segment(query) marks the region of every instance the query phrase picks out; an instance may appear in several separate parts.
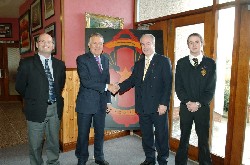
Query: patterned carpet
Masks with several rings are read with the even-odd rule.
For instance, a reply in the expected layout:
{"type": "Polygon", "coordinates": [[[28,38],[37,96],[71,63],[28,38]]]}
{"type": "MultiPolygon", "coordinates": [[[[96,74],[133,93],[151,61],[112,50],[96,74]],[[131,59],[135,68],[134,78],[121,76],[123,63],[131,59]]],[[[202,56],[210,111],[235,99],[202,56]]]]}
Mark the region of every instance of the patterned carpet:
{"type": "Polygon", "coordinates": [[[22,103],[20,102],[0,102],[0,148],[4,148],[17,145],[20,144],[27,143],[27,129],[25,117],[22,111],[22,103]]]}

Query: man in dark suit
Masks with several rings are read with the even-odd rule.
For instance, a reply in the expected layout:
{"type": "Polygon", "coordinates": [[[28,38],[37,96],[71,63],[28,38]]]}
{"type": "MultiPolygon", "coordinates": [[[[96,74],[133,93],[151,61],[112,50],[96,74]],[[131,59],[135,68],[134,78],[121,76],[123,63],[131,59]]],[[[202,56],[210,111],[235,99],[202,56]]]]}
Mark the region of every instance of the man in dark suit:
{"type": "Polygon", "coordinates": [[[108,58],[102,55],[104,39],[102,35],[98,33],[95,33],[90,36],[88,44],[90,50],[91,51],[83,55],[77,56],[77,70],[80,80],[80,87],[77,98],[76,105],[77,118],[78,130],[78,136],[75,154],[78,159],[78,165],[85,165],[88,160],[89,155],[88,148],[89,136],[91,124],[93,119],[94,135],[94,151],[95,163],[102,165],[106,165],[110,164],[104,159],[103,147],[104,139],[104,132],[106,112],[108,113],[111,108],[111,95],[108,90],[112,90],[112,86],[110,85],[109,62],[108,58]]]}
{"type": "Polygon", "coordinates": [[[210,108],[209,104],[214,96],[216,81],[216,65],[214,60],[203,55],[202,49],[204,41],[200,34],[194,33],[188,36],[187,43],[188,47],[190,51],[190,55],[184,57],[178,60],[176,68],[175,81],[175,89],[179,100],[181,101],[180,106],[180,110],[179,114],[180,118],[180,123],[181,135],[179,147],[176,154],[175,161],[176,165],[186,165],[188,160],[188,149],[190,136],[193,122],[195,123],[195,128],[198,138],[199,157],[198,158],[200,165],[211,165],[212,163],[210,155],[209,144],[208,145],[209,139],[210,113],[210,108]]]}
{"type": "Polygon", "coordinates": [[[136,62],[132,74],[128,79],[123,82],[119,84],[120,89],[119,91],[120,93],[124,92],[133,87],[135,87],[135,109],[139,116],[140,127],[142,134],[142,145],[145,153],[146,159],[141,165],[155,165],[156,158],[155,157],[155,147],[158,153],[157,160],[160,165],[166,165],[169,154],[168,125],[168,113],[171,92],[172,84],[172,72],[170,60],[164,56],[159,54],[155,53],[155,37],[151,34],[145,34],[141,37],[140,41],[143,53],[144,53],[145,57],[136,62]],[[155,134],[155,140],[153,139],[155,134]]]}
{"type": "Polygon", "coordinates": [[[64,101],[63,103],[62,91],[64,87],[66,75],[65,72],[65,63],[51,56],[51,53],[54,48],[54,42],[52,38],[49,34],[44,33],[40,35],[36,44],[37,49],[38,47],[38,53],[31,57],[28,57],[20,61],[20,63],[16,79],[16,89],[20,94],[23,98],[24,102],[24,112],[26,117],[28,129],[29,148],[30,156],[30,165],[39,165],[43,164],[42,153],[42,148],[45,136],[47,156],[48,157],[47,164],[56,165],[60,164],[59,160],[59,136],[60,122],[62,115],[64,101]]]}

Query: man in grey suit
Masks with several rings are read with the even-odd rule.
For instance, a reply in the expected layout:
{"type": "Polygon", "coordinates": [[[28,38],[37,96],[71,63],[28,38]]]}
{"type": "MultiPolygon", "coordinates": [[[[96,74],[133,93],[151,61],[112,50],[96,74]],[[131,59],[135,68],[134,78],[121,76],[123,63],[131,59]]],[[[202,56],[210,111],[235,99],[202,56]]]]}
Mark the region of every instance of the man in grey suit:
{"type": "Polygon", "coordinates": [[[64,87],[66,75],[65,72],[65,63],[51,56],[51,53],[55,46],[52,37],[48,34],[45,33],[40,35],[36,43],[36,47],[38,48],[38,53],[33,56],[25,58],[21,60],[19,66],[16,79],[16,89],[20,94],[23,98],[24,102],[24,112],[26,117],[28,129],[29,150],[30,158],[30,165],[39,165],[43,164],[42,153],[43,142],[45,137],[47,157],[48,157],[47,164],[56,165],[60,164],[59,160],[59,136],[60,122],[62,115],[64,101],[63,103],[62,91],[64,87]]]}
{"type": "Polygon", "coordinates": [[[90,36],[88,44],[90,50],[91,51],[83,55],[77,56],[77,70],[80,80],[80,87],[77,98],[76,105],[77,118],[78,130],[78,136],[75,154],[78,159],[78,165],[85,165],[88,160],[89,155],[88,148],[89,136],[91,124],[93,119],[94,135],[94,151],[95,163],[102,165],[106,165],[110,164],[104,159],[103,147],[104,139],[104,135],[105,119],[106,115],[111,109],[111,95],[109,91],[113,89],[111,84],[110,86],[109,62],[108,58],[102,55],[104,39],[102,35],[98,33],[94,33],[90,36]]]}
{"type": "Polygon", "coordinates": [[[172,72],[170,60],[162,55],[157,54],[155,51],[155,37],[151,34],[145,34],[141,37],[140,41],[143,53],[144,53],[145,57],[136,62],[131,76],[126,80],[118,85],[117,90],[120,86],[119,92],[122,93],[135,86],[135,109],[139,117],[139,121],[140,127],[142,134],[142,145],[145,153],[146,159],[139,165],[155,165],[156,158],[155,157],[155,148],[158,154],[157,159],[159,165],[166,165],[169,154],[168,125],[168,113],[171,92],[172,84],[172,72]]]}

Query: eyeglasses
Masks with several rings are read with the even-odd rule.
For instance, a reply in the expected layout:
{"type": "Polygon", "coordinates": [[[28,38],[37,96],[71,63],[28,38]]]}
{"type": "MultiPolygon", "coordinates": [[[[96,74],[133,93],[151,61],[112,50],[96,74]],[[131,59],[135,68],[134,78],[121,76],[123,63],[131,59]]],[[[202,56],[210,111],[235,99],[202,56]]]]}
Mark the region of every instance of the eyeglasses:
{"type": "Polygon", "coordinates": [[[48,45],[53,44],[55,43],[52,41],[39,40],[38,43],[46,44],[50,44],[48,45]]]}

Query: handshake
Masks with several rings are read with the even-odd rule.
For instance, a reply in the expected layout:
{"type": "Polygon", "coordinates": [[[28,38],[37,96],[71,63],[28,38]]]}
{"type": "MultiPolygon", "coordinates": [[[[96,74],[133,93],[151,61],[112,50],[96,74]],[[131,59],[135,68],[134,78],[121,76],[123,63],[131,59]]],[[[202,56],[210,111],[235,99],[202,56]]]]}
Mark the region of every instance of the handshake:
{"type": "Polygon", "coordinates": [[[111,93],[115,95],[118,91],[119,91],[120,87],[118,83],[114,83],[116,84],[108,84],[108,89],[111,93]]]}

